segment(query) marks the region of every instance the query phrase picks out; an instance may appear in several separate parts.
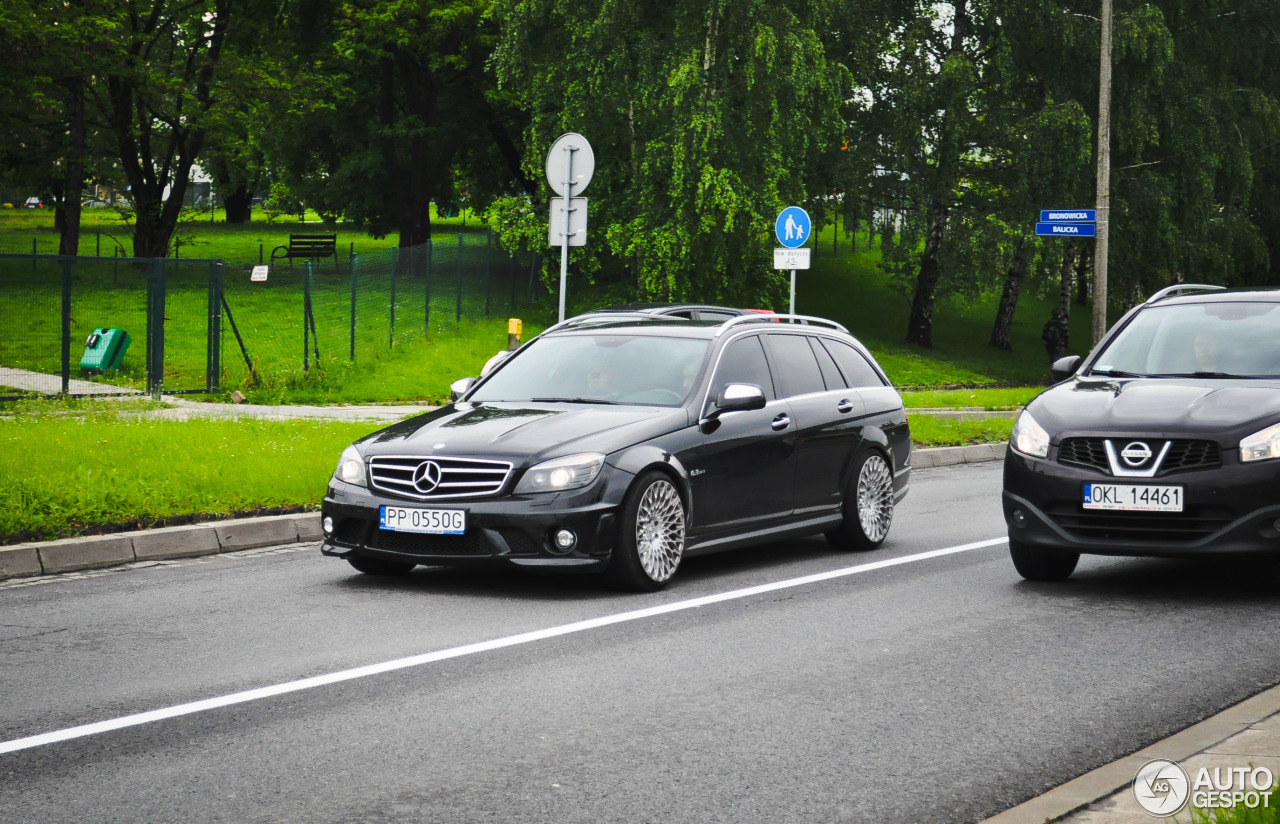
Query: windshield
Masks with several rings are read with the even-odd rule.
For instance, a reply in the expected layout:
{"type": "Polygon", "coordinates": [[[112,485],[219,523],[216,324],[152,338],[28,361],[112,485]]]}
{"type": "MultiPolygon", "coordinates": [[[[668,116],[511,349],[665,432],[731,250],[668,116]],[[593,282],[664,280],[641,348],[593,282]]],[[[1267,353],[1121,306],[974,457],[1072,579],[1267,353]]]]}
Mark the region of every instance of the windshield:
{"type": "Polygon", "coordinates": [[[1215,302],[1151,307],[1141,311],[1103,351],[1089,371],[1093,375],[1280,378],[1280,303],[1215,302]]]}
{"type": "Polygon", "coordinates": [[[557,401],[672,406],[680,406],[688,396],[701,369],[709,343],[702,339],[602,333],[558,336],[534,340],[516,357],[507,362],[466,400],[475,402],[514,401],[557,401]]]}

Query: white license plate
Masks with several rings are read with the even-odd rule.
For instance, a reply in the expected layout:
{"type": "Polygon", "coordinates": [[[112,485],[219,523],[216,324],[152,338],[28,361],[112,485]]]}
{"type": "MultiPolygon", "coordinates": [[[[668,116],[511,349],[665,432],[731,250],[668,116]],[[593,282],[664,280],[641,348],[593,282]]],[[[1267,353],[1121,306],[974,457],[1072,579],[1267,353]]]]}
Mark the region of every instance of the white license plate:
{"type": "Polygon", "coordinates": [[[1150,512],[1182,512],[1184,503],[1183,486],[1099,484],[1084,484],[1083,495],[1083,505],[1084,509],[1150,512]]]}
{"type": "Polygon", "coordinates": [[[380,506],[380,527],[385,530],[429,534],[464,534],[466,527],[466,510],[454,509],[433,509],[387,506],[380,506]]]}

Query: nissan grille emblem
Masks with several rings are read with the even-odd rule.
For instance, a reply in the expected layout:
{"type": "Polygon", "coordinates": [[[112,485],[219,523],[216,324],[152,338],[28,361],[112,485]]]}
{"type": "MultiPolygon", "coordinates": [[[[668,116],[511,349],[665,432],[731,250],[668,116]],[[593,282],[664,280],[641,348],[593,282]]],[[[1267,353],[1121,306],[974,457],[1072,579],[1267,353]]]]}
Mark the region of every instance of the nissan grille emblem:
{"type": "Polygon", "coordinates": [[[423,494],[428,494],[435,490],[441,481],[442,470],[434,461],[427,461],[422,463],[415,469],[412,481],[416,490],[423,494]]]}
{"type": "Polygon", "coordinates": [[[1146,443],[1140,442],[1132,442],[1125,446],[1121,453],[1121,457],[1125,463],[1131,467],[1139,467],[1143,465],[1152,457],[1153,453],[1151,449],[1146,443]]]}

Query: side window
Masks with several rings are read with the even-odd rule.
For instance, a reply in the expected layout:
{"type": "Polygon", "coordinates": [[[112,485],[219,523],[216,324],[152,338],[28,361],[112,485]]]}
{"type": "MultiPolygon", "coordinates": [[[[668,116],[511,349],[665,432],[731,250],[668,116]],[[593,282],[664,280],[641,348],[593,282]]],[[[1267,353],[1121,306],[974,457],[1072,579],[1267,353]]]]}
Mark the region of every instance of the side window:
{"type": "Polygon", "coordinates": [[[886,385],[878,373],[854,347],[840,341],[825,339],[822,342],[836,362],[849,386],[854,388],[863,387],[880,387],[886,385]]]}
{"type": "Polygon", "coordinates": [[[780,397],[791,397],[811,393],[827,391],[818,363],[805,335],[775,333],[767,335],[769,348],[778,369],[778,388],[780,397]]]}
{"type": "Polygon", "coordinates": [[[818,361],[827,390],[831,391],[848,388],[833,358],[817,339],[810,338],[809,342],[818,361]]]}
{"type": "Polygon", "coordinates": [[[712,398],[716,397],[722,388],[731,383],[747,383],[761,386],[767,399],[771,400],[775,398],[773,383],[767,361],[758,336],[748,336],[732,342],[725,350],[720,360],[712,386],[712,398]]]}
{"type": "Polygon", "coordinates": [[[736,314],[727,312],[699,309],[697,315],[699,320],[711,320],[723,322],[737,316],[736,314]]]}

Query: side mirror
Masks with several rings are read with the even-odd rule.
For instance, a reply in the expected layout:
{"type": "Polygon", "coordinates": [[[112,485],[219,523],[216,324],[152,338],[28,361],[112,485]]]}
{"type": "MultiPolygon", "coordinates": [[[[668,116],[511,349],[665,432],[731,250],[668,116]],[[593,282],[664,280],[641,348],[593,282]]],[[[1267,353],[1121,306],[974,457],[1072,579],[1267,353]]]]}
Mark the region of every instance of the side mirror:
{"type": "Polygon", "coordinates": [[[764,408],[767,402],[762,387],[752,384],[728,384],[719,391],[712,404],[713,408],[706,412],[699,425],[703,432],[708,434],[718,428],[721,415],[726,412],[752,410],[764,408]]]}
{"type": "Polygon", "coordinates": [[[477,378],[471,377],[467,377],[455,381],[450,386],[450,402],[456,402],[462,398],[477,382],[477,378]]]}
{"type": "Polygon", "coordinates": [[[1070,355],[1059,359],[1052,364],[1050,370],[1052,382],[1055,384],[1060,383],[1070,378],[1077,370],[1083,359],[1077,355],[1070,355]]]}
{"type": "Polygon", "coordinates": [[[766,400],[763,390],[760,386],[752,384],[729,384],[721,389],[715,400],[715,404],[719,412],[750,410],[761,409],[766,405],[766,400]]]}

